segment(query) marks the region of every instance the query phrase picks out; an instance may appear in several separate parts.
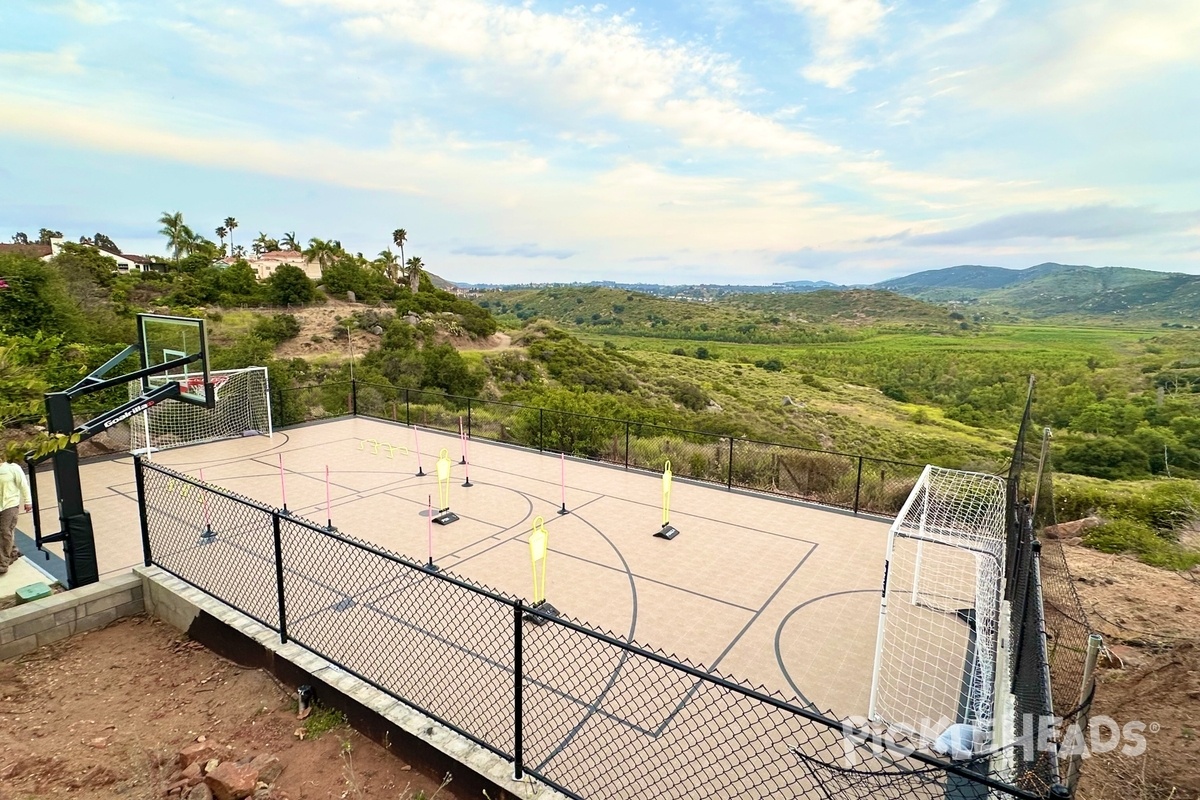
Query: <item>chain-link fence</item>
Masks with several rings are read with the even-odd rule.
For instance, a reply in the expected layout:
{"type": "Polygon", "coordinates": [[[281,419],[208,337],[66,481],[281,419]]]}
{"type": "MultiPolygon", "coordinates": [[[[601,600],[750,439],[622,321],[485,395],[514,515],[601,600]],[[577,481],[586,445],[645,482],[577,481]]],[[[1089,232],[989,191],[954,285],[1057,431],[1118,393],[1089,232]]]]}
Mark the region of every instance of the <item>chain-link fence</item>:
{"type": "MultiPolygon", "coordinates": [[[[1085,666],[1090,630],[1072,581],[1061,542],[1037,536],[1046,526],[1054,523],[1053,475],[1049,450],[1050,429],[1037,430],[1034,424],[1035,386],[1032,378],[1009,473],[1009,565],[1005,595],[1011,605],[1013,692],[1017,710],[1018,734],[1054,741],[1054,736],[1087,717],[1095,684],[1084,686],[1085,666]]],[[[1066,772],[1051,748],[1024,747],[1021,768],[1023,786],[1062,787],[1066,772]]]]}
{"type": "Polygon", "coordinates": [[[908,749],[887,738],[791,704],[784,699],[564,617],[547,617],[522,601],[442,572],[432,573],[409,559],[281,510],[273,509],[137,457],[135,465],[145,562],[158,565],[230,605],[399,700],[417,708],[511,762],[516,777],[527,771],[575,798],[837,798],[929,800],[1048,796],[987,778],[980,764],[946,762],[926,752],[908,749]]]}
{"type": "Polygon", "coordinates": [[[280,426],[350,414],[452,432],[462,428],[467,437],[509,443],[541,451],[563,453],[635,469],[659,472],[669,460],[674,476],[792,498],[857,512],[892,517],[899,509],[921,473],[923,465],[754,440],[517,404],[455,396],[436,392],[354,381],[276,391],[273,409],[280,426]]]}

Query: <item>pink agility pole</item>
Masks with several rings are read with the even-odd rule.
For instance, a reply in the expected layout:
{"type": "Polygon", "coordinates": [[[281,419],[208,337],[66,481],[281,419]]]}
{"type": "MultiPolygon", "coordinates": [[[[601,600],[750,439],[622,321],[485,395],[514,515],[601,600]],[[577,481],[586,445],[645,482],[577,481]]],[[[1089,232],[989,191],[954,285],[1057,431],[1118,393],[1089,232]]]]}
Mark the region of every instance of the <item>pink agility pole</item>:
{"type": "MultiPolygon", "coordinates": [[[[210,539],[216,535],[212,529],[211,522],[207,505],[207,490],[202,486],[201,491],[202,508],[206,527],[201,539],[210,539]]],[[[205,484],[204,476],[201,468],[199,474],[201,484],[205,484]]]]}
{"type": "Polygon", "coordinates": [[[467,464],[466,445],[466,440],[464,431],[463,420],[460,414],[458,421],[459,421],[459,426],[461,458],[461,464],[467,464]]]}
{"type": "Polygon", "coordinates": [[[278,453],[280,482],[281,484],[282,510],[288,512],[286,496],[286,489],[282,453],[278,453]]]}
{"type": "Polygon", "coordinates": [[[327,508],[327,530],[333,531],[334,529],[331,518],[331,508],[330,489],[329,468],[326,464],[325,469],[326,506],[327,508]]]}
{"type": "Polygon", "coordinates": [[[569,512],[566,506],[565,499],[565,453],[560,453],[560,483],[562,504],[557,513],[561,515],[568,514],[569,512]]]}
{"type": "Polygon", "coordinates": [[[411,427],[413,435],[414,445],[414,449],[416,453],[418,464],[418,472],[416,473],[416,477],[424,477],[425,475],[421,463],[421,453],[419,445],[419,440],[416,427],[413,424],[411,427]]]}

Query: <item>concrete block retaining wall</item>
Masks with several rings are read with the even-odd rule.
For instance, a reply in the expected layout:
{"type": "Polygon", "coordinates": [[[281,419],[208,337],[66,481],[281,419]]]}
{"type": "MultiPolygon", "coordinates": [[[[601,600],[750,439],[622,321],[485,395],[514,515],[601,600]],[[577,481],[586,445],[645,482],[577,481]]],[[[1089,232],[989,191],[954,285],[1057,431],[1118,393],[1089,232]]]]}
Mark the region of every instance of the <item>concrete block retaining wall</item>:
{"type": "Polygon", "coordinates": [[[82,632],[102,627],[118,619],[142,613],[145,609],[142,580],[140,576],[129,574],[0,611],[0,660],[10,659],[33,651],[40,647],[82,632]]]}

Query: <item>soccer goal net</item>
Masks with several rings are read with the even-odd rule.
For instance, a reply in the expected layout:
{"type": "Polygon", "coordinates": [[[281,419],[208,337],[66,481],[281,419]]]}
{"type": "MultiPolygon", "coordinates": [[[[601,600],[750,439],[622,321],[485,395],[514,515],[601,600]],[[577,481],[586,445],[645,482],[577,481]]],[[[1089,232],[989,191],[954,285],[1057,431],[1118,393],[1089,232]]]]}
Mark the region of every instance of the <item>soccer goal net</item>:
{"type": "MultiPolygon", "coordinates": [[[[151,407],[141,417],[130,420],[130,452],[143,453],[219,439],[258,434],[273,435],[267,371],[265,367],[251,367],[238,370],[214,371],[209,374],[216,391],[216,406],[211,409],[181,402],[164,402],[151,407]]],[[[139,383],[130,383],[130,397],[137,397],[141,391],[139,383]]],[[[184,379],[188,381],[201,381],[202,377],[195,376],[184,379]]],[[[160,377],[151,382],[166,380],[160,377]]]]}
{"type": "Polygon", "coordinates": [[[1002,612],[1002,587],[1005,544],[1005,482],[998,476],[926,466],[889,531],[869,714],[872,720],[908,734],[926,746],[976,754],[990,747],[1003,727],[995,724],[997,701],[1004,708],[1009,670],[1005,616],[1002,612]],[[955,740],[946,745],[947,733],[955,740]]]}

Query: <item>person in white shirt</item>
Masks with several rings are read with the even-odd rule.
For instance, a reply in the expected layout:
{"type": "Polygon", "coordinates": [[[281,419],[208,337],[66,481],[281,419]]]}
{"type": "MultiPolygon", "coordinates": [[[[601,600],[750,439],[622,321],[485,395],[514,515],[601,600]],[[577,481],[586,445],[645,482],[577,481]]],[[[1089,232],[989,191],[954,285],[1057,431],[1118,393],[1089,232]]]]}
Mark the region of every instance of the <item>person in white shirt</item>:
{"type": "Polygon", "coordinates": [[[19,512],[22,506],[25,512],[31,511],[31,497],[29,484],[25,472],[19,465],[7,462],[0,452],[0,575],[7,573],[9,566],[22,556],[15,544],[14,532],[19,512]]]}

